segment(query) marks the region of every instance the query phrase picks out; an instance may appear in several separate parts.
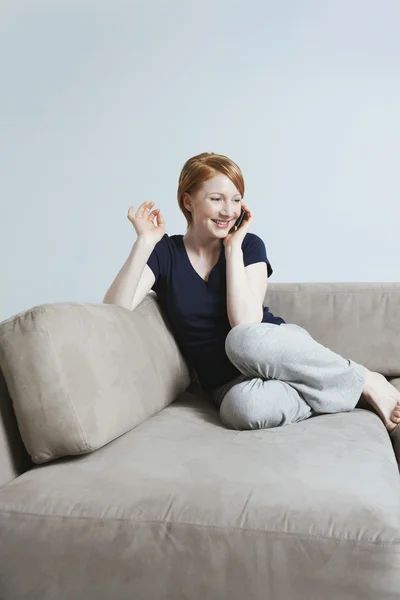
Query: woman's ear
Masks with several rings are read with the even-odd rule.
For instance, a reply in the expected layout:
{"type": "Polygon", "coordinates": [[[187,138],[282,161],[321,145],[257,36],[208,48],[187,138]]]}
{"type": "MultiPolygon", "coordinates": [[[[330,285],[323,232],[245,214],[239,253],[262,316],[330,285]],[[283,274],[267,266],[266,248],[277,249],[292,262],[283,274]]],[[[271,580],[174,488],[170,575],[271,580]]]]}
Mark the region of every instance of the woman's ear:
{"type": "Polygon", "coordinates": [[[188,193],[184,193],[183,198],[183,202],[184,206],[187,210],[191,212],[192,204],[192,202],[189,194],[188,193]]]}

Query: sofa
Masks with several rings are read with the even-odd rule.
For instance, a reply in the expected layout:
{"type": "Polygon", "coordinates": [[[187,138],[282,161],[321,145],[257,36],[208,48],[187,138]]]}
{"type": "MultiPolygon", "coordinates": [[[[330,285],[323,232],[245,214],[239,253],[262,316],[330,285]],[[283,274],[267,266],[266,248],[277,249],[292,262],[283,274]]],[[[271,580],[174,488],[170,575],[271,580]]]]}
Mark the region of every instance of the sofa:
{"type": "MultiPolygon", "coordinates": [[[[271,429],[240,431],[223,427],[216,407],[199,384],[194,370],[185,361],[153,291],[133,312],[114,305],[67,302],[40,305],[12,316],[0,323],[0,600],[343,600],[398,600],[400,596],[400,442],[397,430],[390,436],[377,413],[362,397],[353,411],[317,415],[299,423],[271,429]]],[[[273,314],[306,328],[319,343],[384,375],[400,391],[400,283],[269,283],[266,301],[273,314]]]]}

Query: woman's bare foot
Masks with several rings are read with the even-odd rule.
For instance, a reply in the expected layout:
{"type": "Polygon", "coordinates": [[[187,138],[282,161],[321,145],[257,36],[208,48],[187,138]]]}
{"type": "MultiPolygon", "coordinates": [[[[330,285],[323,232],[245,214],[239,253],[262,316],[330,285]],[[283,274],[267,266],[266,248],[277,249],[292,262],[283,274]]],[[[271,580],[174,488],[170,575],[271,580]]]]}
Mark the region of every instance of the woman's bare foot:
{"type": "Polygon", "coordinates": [[[378,413],[386,427],[389,433],[393,431],[400,422],[400,392],[391,384],[387,380],[383,375],[377,372],[370,371],[366,369],[367,373],[365,385],[363,391],[363,395],[367,401],[378,413]]]}

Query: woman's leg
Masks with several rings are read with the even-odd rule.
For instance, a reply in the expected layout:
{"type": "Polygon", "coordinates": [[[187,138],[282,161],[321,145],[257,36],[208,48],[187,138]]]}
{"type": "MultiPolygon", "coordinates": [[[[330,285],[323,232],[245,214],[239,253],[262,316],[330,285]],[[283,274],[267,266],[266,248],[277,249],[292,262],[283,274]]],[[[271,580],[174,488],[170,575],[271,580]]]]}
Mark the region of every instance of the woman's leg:
{"type": "Polygon", "coordinates": [[[360,398],[365,384],[366,370],[363,366],[349,359],[344,358],[315,341],[306,330],[295,324],[280,324],[259,323],[239,325],[230,330],[227,336],[225,346],[227,356],[242,374],[233,386],[225,386],[227,390],[223,396],[219,394],[221,420],[227,425],[235,428],[246,429],[272,427],[297,422],[319,413],[334,413],[354,409],[360,398]]]}
{"type": "Polygon", "coordinates": [[[276,427],[295,423],[313,416],[314,412],[297,391],[287,383],[279,380],[264,380],[260,378],[248,379],[236,384],[224,395],[220,407],[220,417],[223,424],[228,427],[241,430],[246,429],[260,429],[276,427]]]}

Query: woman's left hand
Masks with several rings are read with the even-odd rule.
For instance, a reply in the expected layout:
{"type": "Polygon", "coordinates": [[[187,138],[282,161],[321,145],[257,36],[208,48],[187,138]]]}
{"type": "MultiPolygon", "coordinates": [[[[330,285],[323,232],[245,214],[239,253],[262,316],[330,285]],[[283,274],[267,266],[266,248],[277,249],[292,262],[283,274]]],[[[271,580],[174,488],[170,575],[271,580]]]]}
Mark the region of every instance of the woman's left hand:
{"type": "Polygon", "coordinates": [[[245,210],[247,214],[247,220],[243,220],[241,225],[235,232],[233,226],[227,236],[224,238],[223,243],[225,247],[237,247],[241,248],[243,240],[250,228],[251,224],[253,220],[253,214],[247,205],[242,202],[240,207],[245,210]]]}

